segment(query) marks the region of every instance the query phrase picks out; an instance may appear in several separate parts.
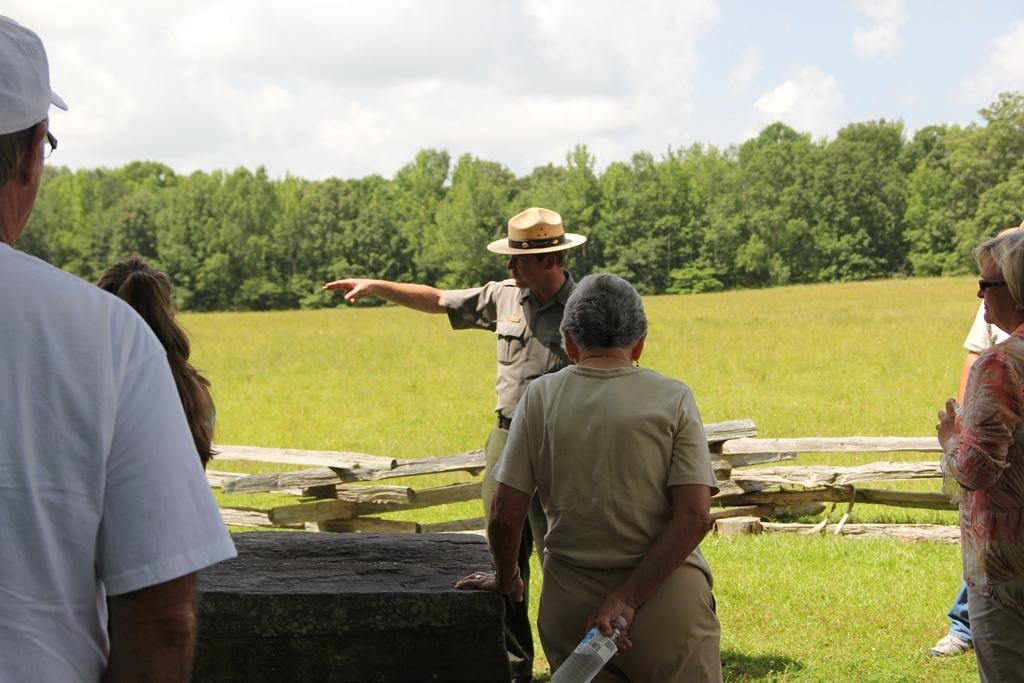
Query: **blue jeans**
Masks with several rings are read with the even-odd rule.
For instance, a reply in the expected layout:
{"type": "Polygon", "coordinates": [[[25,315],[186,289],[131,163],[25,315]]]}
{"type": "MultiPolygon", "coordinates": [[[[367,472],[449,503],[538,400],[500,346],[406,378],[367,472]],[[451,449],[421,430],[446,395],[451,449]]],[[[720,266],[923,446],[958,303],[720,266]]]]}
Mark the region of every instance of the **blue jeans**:
{"type": "Polygon", "coordinates": [[[962,582],[961,587],[952,606],[948,612],[948,616],[951,622],[949,634],[954,636],[968,643],[972,643],[972,636],[968,611],[968,589],[966,583],[962,582]]]}

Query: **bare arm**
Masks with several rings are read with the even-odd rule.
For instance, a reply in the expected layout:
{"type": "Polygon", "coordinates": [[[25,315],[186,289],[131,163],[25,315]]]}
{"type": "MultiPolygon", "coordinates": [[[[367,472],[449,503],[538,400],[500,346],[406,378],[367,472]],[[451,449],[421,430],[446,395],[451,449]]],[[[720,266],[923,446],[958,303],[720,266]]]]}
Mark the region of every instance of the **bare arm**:
{"type": "Polygon", "coordinates": [[[711,489],[704,485],[682,485],[670,487],[673,506],[673,515],[669,524],[658,537],[640,564],[630,575],[625,582],[609,595],[587,627],[597,625],[605,635],[612,635],[611,623],[620,614],[631,624],[635,610],[654,594],[669,575],[679,568],[712,527],[709,509],[711,489]]]}
{"type": "Polygon", "coordinates": [[[972,351],[967,353],[960,378],[956,404],[963,405],[964,398],[967,382],[971,368],[978,358],[980,354],[972,351]]]}
{"type": "Polygon", "coordinates": [[[487,533],[496,572],[492,574],[472,574],[455,583],[455,588],[475,588],[489,590],[505,594],[512,594],[517,602],[522,601],[523,583],[517,571],[517,560],[522,534],[532,496],[499,482],[492,502],[487,529],[487,533]]]}
{"type": "Polygon", "coordinates": [[[197,591],[195,574],[190,574],[164,583],[110,598],[111,647],[105,683],[144,681],[150,683],[184,683],[189,681],[197,631],[197,591]]]}
{"type": "Polygon", "coordinates": [[[368,279],[342,279],[327,283],[322,287],[322,291],[343,290],[345,300],[351,304],[366,296],[373,295],[408,308],[428,313],[445,313],[445,305],[443,291],[427,285],[368,279]]]}

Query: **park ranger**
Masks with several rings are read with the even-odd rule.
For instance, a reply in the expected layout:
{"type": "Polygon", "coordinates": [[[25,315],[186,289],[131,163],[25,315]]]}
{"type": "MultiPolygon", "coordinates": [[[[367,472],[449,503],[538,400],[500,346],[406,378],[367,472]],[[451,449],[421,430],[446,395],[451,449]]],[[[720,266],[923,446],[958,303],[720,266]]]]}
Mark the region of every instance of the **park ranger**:
{"type": "MultiPolygon", "coordinates": [[[[468,289],[444,291],[428,285],[369,279],[341,279],[324,284],[323,290],[343,290],[346,301],[353,303],[370,294],[409,308],[428,313],[447,313],[452,329],[484,329],[495,333],[497,347],[496,422],[485,444],[486,461],[483,485],[483,503],[486,516],[497,485],[490,475],[507,439],[511,417],[530,380],[560,369],[569,363],[559,329],[566,300],[575,285],[565,266],[567,250],[585,243],[585,236],[565,232],[560,214],[534,206],[508,219],[508,237],[488,244],[487,250],[507,257],[506,267],[512,277],[468,289]]],[[[543,559],[543,539],[547,523],[535,498],[530,511],[530,524],[524,528],[518,561],[518,576],[495,578],[508,594],[506,614],[506,638],[514,680],[531,681],[533,652],[531,629],[527,611],[530,555],[534,543],[543,559]]]]}

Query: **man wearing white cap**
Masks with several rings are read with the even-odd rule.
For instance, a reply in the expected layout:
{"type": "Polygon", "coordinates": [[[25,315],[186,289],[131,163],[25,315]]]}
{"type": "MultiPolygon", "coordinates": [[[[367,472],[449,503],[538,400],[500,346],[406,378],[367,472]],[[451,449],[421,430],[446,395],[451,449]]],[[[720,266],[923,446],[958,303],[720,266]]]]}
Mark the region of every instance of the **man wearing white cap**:
{"type": "MultiPolygon", "coordinates": [[[[488,251],[507,256],[506,266],[512,278],[465,290],[442,290],[426,285],[366,279],[342,279],[325,284],[323,290],[344,290],[346,300],[351,303],[372,294],[403,306],[428,313],[447,313],[452,329],[485,329],[497,334],[496,423],[485,445],[486,459],[483,486],[484,513],[488,515],[497,484],[490,474],[506,443],[511,417],[530,381],[546,373],[557,371],[569,363],[559,328],[566,300],[575,285],[565,266],[566,251],[587,241],[584,236],[565,232],[560,214],[537,206],[517,214],[508,220],[508,237],[488,244],[488,251]]],[[[529,681],[532,676],[532,635],[527,613],[530,553],[535,542],[543,559],[544,515],[535,498],[530,513],[530,525],[524,529],[519,556],[517,577],[495,577],[509,597],[506,612],[506,635],[513,675],[517,681],[529,681]]]]}
{"type": "Polygon", "coordinates": [[[15,681],[188,681],[196,629],[196,570],[236,554],[202,472],[163,349],[146,323],[122,300],[12,248],[30,217],[42,176],[44,159],[58,144],[49,127],[49,106],[68,108],[50,88],[47,56],[37,35],[9,18],[0,17],[0,293],[0,391],[0,595],[0,679],[15,681]]]}

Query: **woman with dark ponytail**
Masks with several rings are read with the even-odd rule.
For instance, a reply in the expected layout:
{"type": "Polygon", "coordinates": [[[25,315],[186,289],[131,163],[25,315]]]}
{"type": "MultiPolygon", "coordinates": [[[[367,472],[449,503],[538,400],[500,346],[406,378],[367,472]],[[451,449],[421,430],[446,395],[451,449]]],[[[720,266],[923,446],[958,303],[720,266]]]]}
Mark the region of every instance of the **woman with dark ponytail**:
{"type": "Polygon", "coordinates": [[[121,298],[134,308],[152,329],[167,352],[168,360],[203,469],[213,456],[212,439],[215,417],[214,407],[208,381],[189,363],[190,347],[186,332],[176,323],[171,296],[171,285],[165,274],[149,265],[140,256],[136,255],[111,265],[103,274],[96,285],[121,298]]]}

